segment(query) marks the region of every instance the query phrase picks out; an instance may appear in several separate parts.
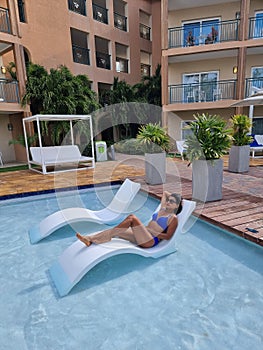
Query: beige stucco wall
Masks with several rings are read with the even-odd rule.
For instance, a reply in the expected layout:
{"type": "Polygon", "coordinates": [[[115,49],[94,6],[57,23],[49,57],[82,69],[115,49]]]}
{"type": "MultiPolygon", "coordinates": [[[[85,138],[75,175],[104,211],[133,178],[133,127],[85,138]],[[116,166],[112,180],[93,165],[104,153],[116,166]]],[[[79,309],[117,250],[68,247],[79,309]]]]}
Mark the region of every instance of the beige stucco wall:
{"type": "Polygon", "coordinates": [[[6,163],[13,161],[16,159],[15,155],[14,146],[12,145],[9,146],[9,141],[13,139],[12,131],[11,133],[7,128],[9,121],[10,123],[9,116],[5,115],[1,115],[0,122],[0,136],[1,134],[0,141],[0,152],[2,152],[3,156],[3,162],[6,163]]]}
{"type": "Polygon", "coordinates": [[[182,22],[191,21],[200,19],[209,18],[219,18],[221,21],[235,19],[236,12],[240,11],[240,1],[227,3],[227,7],[223,5],[225,4],[220,4],[216,5],[200,7],[193,7],[189,12],[189,9],[185,9],[176,11],[169,11],[168,22],[168,27],[177,27],[182,25],[182,22]]]}
{"type": "Polygon", "coordinates": [[[97,82],[112,84],[114,76],[119,76],[120,79],[125,79],[128,83],[133,84],[137,83],[141,79],[140,66],[140,51],[142,50],[151,54],[153,70],[159,62],[160,64],[161,51],[160,47],[161,35],[159,28],[160,20],[160,1],[138,0],[127,0],[128,27],[129,31],[125,32],[114,27],[113,5],[112,0],[108,2],[108,13],[109,25],[101,23],[92,19],[92,0],[87,0],[87,16],[80,15],[68,10],[67,1],[57,1],[51,4],[45,1],[35,1],[26,7],[28,22],[20,24],[21,28],[22,37],[21,41],[30,54],[30,59],[35,63],[41,64],[48,69],[57,67],[62,64],[67,66],[71,70],[73,74],[87,74],[93,83],[93,87],[97,92],[97,82]],[[88,36],[88,46],[90,50],[91,66],[75,63],[73,61],[71,44],[70,27],[85,32],[88,36]],[[95,44],[95,35],[109,41],[109,53],[112,59],[111,70],[102,69],[96,67],[95,44]],[[115,47],[116,43],[124,45],[128,47],[129,57],[129,74],[116,72],[115,61],[116,56],[115,47]],[[141,38],[139,34],[140,10],[149,15],[154,26],[152,24],[152,35],[155,41],[154,50],[152,46],[152,42],[141,38]]]}

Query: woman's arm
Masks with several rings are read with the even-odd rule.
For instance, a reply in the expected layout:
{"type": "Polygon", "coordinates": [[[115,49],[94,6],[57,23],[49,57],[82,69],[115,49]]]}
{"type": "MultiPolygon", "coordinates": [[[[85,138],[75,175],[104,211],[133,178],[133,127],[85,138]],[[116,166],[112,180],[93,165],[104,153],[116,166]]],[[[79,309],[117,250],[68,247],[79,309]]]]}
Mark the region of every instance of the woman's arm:
{"type": "Polygon", "coordinates": [[[166,205],[166,203],[168,199],[171,194],[170,192],[166,191],[164,191],[162,196],[161,203],[161,208],[165,207],[166,205]]]}
{"type": "Polygon", "coordinates": [[[161,233],[156,236],[160,239],[168,240],[171,239],[178,225],[178,219],[176,215],[174,215],[170,221],[169,225],[168,226],[166,233],[161,233]]]}

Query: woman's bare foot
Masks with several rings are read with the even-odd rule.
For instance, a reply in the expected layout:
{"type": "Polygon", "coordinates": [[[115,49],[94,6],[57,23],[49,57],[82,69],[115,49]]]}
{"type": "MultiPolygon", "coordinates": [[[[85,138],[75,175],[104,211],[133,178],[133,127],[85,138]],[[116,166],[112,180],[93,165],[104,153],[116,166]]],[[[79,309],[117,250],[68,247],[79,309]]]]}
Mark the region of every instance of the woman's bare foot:
{"type": "Polygon", "coordinates": [[[76,237],[87,246],[89,246],[93,243],[87,238],[89,237],[83,236],[79,233],[78,234],[77,232],[76,237]]]}

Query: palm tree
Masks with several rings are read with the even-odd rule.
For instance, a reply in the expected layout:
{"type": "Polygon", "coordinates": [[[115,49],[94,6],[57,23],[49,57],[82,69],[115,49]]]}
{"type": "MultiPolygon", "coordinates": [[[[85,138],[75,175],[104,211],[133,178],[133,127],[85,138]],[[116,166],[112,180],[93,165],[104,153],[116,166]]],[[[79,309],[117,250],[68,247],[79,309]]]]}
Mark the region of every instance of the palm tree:
{"type": "Polygon", "coordinates": [[[146,99],[146,101],[150,104],[159,105],[157,106],[162,106],[161,99],[161,66],[162,65],[158,64],[155,71],[155,74],[151,76],[143,76],[140,83],[136,84],[134,87],[135,91],[136,91],[135,95],[137,99],[146,99]]]}
{"type": "MultiPolygon", "coordinates": [[[[67,67],[61,66],[57,69],[50,69],[50,74],[43,66],[30,63],[28,66],[27,73],[28,77],[26,85],[26,92],[22,99],[22,105],[30,104],[32,114],[88,114],[99,108],[96,93],[91,90],[91,84],[87,76],[81,75],[74,76],[67,67]]],[[[68,123],[62,122],[57,122],[51,126],[51,122],[47,122],[42,125],[44,135],[49,135],[50,134],[52,142],[55,144],[60,144],[65,135],[68,131],[69,126],[68,123]]]]}

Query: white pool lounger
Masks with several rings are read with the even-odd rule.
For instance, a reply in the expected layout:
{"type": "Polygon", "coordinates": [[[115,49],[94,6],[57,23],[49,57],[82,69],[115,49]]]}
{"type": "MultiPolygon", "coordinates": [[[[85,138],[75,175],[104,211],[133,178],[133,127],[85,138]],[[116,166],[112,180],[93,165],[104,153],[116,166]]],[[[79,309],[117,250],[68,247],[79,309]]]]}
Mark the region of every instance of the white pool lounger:
{"type": "Polygon", "coordinates": [[[125,240],[114,238],[109,242],[101,244],[93,244],[89,247],[86,247],[82,242],[78,240],[66,249],[49,270],[50,276],[60,296],[62,297],[68,294],[73,287],[79,282],[84,275],[96,265],[102,261],[108,258],[116,255],[129,253],[132,254],[137,254],[145,257],[158,258],[176,251],[175,240],[177,235],[186,231],[184,227],[187,221],[195,208],[196,204],[195,202],[187,200],[183,200],[183,210],[178,216],[178,226],[172,238],[168,241],[164,240],[160,242],[157,246],[150,248],[141,248],[125,240]]]}
{"type": "Polygon", "coordinates": [[[45,218],[37,225],[30,228],[29,232],[30,242],[33,244],[38,242],[51,234],[58,229],[68,224],[85,221],[89,222],[104,223],[114,223],[123,218],[127,209],[140,189],[141,185],[130,180],[126,179],[118,190],[108,207],[97,211],[93,211],[85,208],[68,208],[54,213],[45,218]]]}

